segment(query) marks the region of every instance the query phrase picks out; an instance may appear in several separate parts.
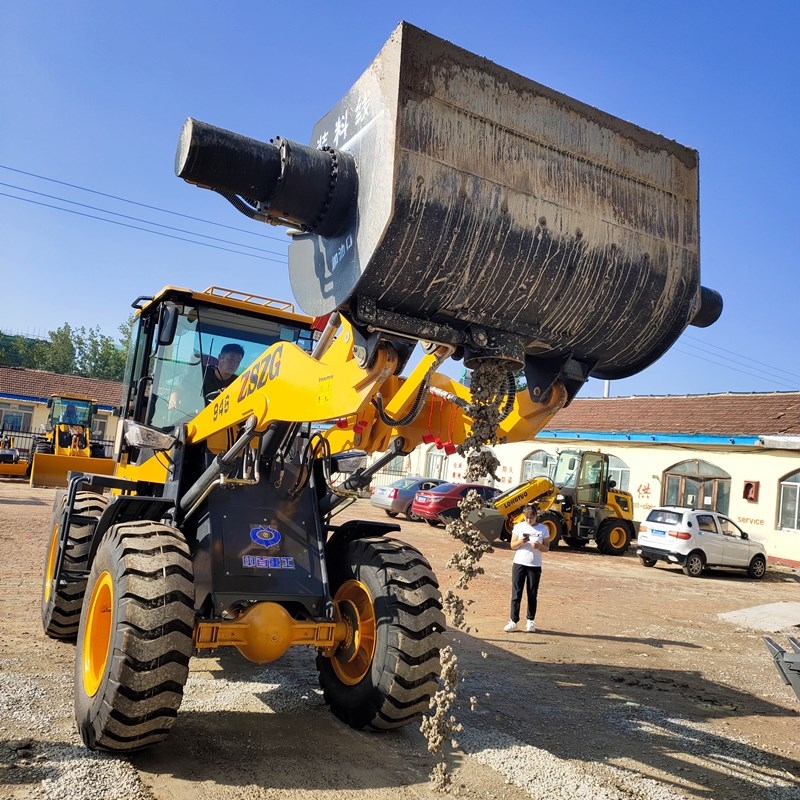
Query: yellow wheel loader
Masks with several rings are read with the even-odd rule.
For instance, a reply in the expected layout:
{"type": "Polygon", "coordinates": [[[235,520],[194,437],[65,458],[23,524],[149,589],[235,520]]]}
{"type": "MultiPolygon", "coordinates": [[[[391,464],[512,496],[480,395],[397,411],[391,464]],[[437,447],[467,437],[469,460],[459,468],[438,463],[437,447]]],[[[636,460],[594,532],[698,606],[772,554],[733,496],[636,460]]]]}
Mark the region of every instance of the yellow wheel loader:
{"type": "Polygon", "coordinates": [[[591,375],[611,378],[634,374],[662,356],[688,324],[711,324],[721,311],[720,296],[699,284],[696,152],[603,114],[402,22],[364,75],[313,129],[310,147],[280,138],[266,144],[189,118],[180,136],[175,172],[189,182],[215,190],[249,218],[290,227],[289,274],[298,305],[220,288],[197,291],[172,286],[137,300],[114,476],[73,475],[54,507],[41,601],[47,635],[76,639],[75,714],[81,737],[88,748],[127,753],[166,739],[180,707],[191,654],[233,646],[254,663],[274,662],[292,645],[314,647],[321,688],[333,714],[355,728],[393,729],[419,719],[437,687],[444,618],[437,579],[423,553],[396,537],[400,524],[336,519],[383,465],[415,448],[428,435],[432,409],[445,406],[446,434],[456,446],[480,429],[512,441],[532,438],[591,375]],[[480,397],[444,374],[438,368],[451,357],[487,379],[480,397]],[[528,391],[516,394],[513,371],[526,368],[528,391]],[[243,365],[234,374],[224,354],[236,351],[243,365]],[[382,454],[366,467],[364,455],[382,454]]]}
{"type": "Polygon", "coordinates": [[[101,443],[92,441],[91,434],[92,419],[97,412],[97,404],[90,398],[56,395],[52,395],[48,400],[49,417],[44,429],[33,437],[31,452],[30,485],[36,487],[66,487],[69,471],[111,475],[114,470],[114,462],[105,456],[104,447],[101,443]]]}
{"type": "Polygon", "coordinates": [[[0,431],[0,477],[25,477],[29,475],[30,467],[30,455],[27,459],[22,457],[20,451],[15,445],[15,440],[11,432],[4,431],[0,431]]]}
{"type": "Polygon", "coordinates": [[[503,493],[492,501],[499,516],[494,523],[497,528],[496,537],[509,542],[514,524],[522,520],[522,507],[527,503],[536,503],[542,512],[542,522],[550,533],[550,548],[554,550],[562,540],[571,549],[582,549],[589,541],[595,541],[598,548],[603,554],[620,555],[625,553],[635,535],[633,519],[633,499],[631,494],[616,488],[615,482],[609,476],[609,460],[606,454],[595,451],[565,450],[560,452],[556,463],[553,480],[546,477],[535,477],[503,493]]]}

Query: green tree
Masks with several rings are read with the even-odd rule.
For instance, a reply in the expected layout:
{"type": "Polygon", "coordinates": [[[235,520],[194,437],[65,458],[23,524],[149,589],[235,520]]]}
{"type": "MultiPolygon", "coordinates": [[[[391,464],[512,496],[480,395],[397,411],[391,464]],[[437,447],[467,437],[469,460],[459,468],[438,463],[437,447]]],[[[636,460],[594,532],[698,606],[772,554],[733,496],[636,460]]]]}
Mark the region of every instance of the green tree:
{"type": "Polygon", "coordinates": [[[36,362],[36,349],[40,342],[21,335],[10,335],[0,333],[0,365],[5,366],[11,366],[28,367],[36,362]]]}
{"type": "Polygon", "coordinates": [[[77,368],[78,362],[77,355],[78,351],[76,339],[78,333],[66,323],[59,328],[49,332],[49,346],[41,349],[37,367],[43,369],[63,374],[79,374],[77,368]]]}

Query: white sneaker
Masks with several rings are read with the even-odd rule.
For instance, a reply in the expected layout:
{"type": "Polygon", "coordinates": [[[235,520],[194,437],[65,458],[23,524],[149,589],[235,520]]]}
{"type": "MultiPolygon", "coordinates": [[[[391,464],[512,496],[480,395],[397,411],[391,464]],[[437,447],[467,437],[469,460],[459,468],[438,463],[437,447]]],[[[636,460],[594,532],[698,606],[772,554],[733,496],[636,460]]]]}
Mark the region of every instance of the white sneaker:
{"type": "Polygon", "coordinates": [[[512,620],[509,620],[509,621],[505,626],[503,630],[506,632],[511,632],[517,630],[518,624],[512,620]]]}
{"type": "Polygon", "coordinates": [[[535,632],[536,628],[535,624],[533,620],[527,620],[526,627],[526,632],[535,632]]]}

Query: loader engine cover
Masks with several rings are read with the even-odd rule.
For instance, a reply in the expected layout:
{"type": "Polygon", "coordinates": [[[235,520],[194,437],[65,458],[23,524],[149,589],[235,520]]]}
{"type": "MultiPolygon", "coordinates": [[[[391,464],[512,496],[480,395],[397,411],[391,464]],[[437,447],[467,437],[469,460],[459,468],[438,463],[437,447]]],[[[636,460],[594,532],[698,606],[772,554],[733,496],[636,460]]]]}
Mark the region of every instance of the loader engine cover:
{"type": "Polygon", "coordinates": [[[473,351],[521,362],[526,358],[575,359],[602,380],[628,377],[650,365],[671,346],[688,324],[710,325],[721,312],[721,299],[714,291],[701,288],[699,262],[698,152],[579,102],[402,22],[365,73],[313,130],[310,146],[352,154],[358,171],[357,205],[344,230],[329,238],[312,233],[296,233],[289,250],[290,279],[295,298],[306,313],[319,317],[338,308],[363,327],[463,345],[466,356],[473,351]]]}

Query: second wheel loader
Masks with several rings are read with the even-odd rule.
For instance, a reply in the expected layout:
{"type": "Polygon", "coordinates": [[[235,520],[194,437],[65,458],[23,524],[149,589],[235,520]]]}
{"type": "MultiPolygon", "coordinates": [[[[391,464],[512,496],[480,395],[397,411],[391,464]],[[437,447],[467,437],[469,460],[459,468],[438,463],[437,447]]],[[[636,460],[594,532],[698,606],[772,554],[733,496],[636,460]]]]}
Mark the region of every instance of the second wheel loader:
{"type": "Polygon", "coordinates": [[[543,476],[535,477],[505,492],[494,499],[493,505],[498,515],[495,519],[498,539],[509,541],[514,524],[522,519],[522,507],[527,503],[536,503],[542,512],[542,522],[550,531],[550,549],[554,549],[562,541],[572,549],[581,549],[593,540],[602,554],[621,555],[625,553],[635,535],[633,519],[633,499],[630,493],[620,490],[610,478],[608,455],[597,451],[564,450],[559,453],[552,480],[543,476]]]}
{"type": "Polygon", "coordinates": [[[218,288],[201,291],[169,287],[139,300],[125,380],[125,405],[113,476],[75,474],[54,507],[42,594],[42,620],[47,635],[76,640],[75,715],[83,742],[90,748],[126,753],[166,739],[179,709],[192,653],[233,646],[256,664],[274,661],[293,645],[314,647],[320,684],[332,712],[354,728],[392,729],[419,719],[437,688],[445,622],[437,579],[424,555],[397,537],[399,524],[353,520],[338,524],[336,516],[382,466],[423,442],[432,405],[448,405],[448,432],[456,446],[472,438],[531,439],[592,375],[618,378],[644,369],[668,349],[688,324],[710,325],[721,309],[720,296],[700,286],[697,228],[697,157],[694,151],[565,97],[402,22],[368,70],[313,130],[311,147],[280,139],[263,143],[189,118],[181,134],[175,165],[180,178],[218,192],[249,218],[290,227],[289,272],[298,305],[218,288]],[[475,370],[471,390],[438,371],[449,356],[475,370]],[[236,343],[245,356],[235,376],[220,368],[223,346],[236,343]],[[529,392],[515,394],[513,372],[525,367],[529,392]],[[368,467],[359,463],[367,453],[383,453],[368,467]]]}
{"type": "Polygon", "coordinates": [[[103,444],[92,440],[92,421],[98,405],[92,400],[85,397],[53,395],[48,400],[49,417],[44,430],[34,436],[29,457],[31,461],[29,473],[31,487],[66,487],[69,471],[109,474],[113,473],[115,463],[106,457],[103,444]]]}

